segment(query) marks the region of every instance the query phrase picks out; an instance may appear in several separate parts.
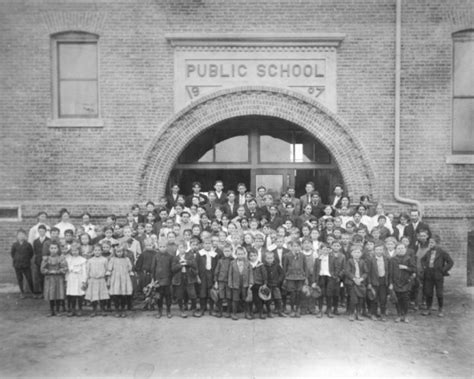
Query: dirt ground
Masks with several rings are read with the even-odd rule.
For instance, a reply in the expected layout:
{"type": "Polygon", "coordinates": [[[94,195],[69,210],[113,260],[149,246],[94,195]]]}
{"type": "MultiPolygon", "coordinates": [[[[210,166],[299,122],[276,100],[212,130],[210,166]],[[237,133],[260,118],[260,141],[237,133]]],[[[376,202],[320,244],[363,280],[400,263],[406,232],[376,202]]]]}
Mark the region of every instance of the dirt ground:
{"type": "Polygon", "coordinates": [[[388,322],[349,322],[346,315],[333,319],[304,316],[300,319],[233,320],[210,317],[181,319],[174,306],[172,319],[155,320],[153,312],[134,311],[126,320],[113,317],[79,318],[55,317],[47,319],[48,307],[45,301],[32,299],[20,300],[17,293],[0,293],[0,377],[122,377],[126,378],[215,377],[324,377],[473,377],[474,345],[473,290],[464,288],[446,293],[446,316],[443,320],[434,316],[426,317],[410,312],[410,324],[395,324],[391,316],[388,322]]]}

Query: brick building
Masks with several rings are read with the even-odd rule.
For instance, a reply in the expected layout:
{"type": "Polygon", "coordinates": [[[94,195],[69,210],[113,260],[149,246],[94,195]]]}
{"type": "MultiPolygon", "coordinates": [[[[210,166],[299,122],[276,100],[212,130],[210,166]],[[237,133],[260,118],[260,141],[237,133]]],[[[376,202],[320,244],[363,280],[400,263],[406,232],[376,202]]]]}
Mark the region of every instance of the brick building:
{"type": "Polygon", "coordinates": [[[455,260],[453,275],[461,286],[469,280],[468,232],[473,230],[474,210],[474,6],[472,1],[335,0],[274,1],[148,0],[2,1],[0,44],[1,57],[0,260],[2,279],[13,280],[9,252],[16,228],[33,226],[37,212],[45,209],[53,220],[62,206],[71,210],[73,219],[88,210],[100,222],[109,212],[124,216],[132,203],[159,199],[171,182],[179,182],[185,193],[192,178],[199,177],[208,188],[214,179],[222,178],[228,190],[243,180],[252,191],[261,183],[278,191],[292,184],[301,192],[305,181],[312,178],[325,198],[339,181],[355,202],[362,193],[384,203],[387,210],[398,212],[420,202],[426,220],[441,237],[455,260]]]}

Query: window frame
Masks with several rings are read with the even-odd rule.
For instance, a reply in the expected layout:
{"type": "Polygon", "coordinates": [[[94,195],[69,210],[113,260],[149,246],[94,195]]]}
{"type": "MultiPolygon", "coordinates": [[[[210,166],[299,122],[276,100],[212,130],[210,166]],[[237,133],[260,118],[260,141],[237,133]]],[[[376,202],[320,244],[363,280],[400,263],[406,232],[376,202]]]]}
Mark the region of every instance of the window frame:
{"type": "Polygon", "coordinates": [[[460,30],[452,34],[452,90],[451,113],[452,118],[451,125],[451,152],[452,156],[447,159],[447,163],[456,163],[457,159],[455,157],[461,158],[459,163],[464,163],[471,160],[466,158],[472,156],[472,163],[474,163],[474,148],[468,151],[462,150],[456,150],[454,145],[455,133],[454,129],[455,115],[455,101],[465,99],[474,100],[474,88],[472,94],[473,95],[456,95],[456,90],[455,86],[456,82],[455,76],[456,58],[456,43],[468,41],[472,41],[474,44],[474,29],[460,30]]]}
{"type": "Polygon", "coordinates": [[[102,114],[101,105],[100,66],[100,50],[99,35],[92,33],[81,31],[69,31],[52,34],[50,39],[51,47],[51,66],[52,70],[51,75],[52,111],[52,117],[47,120],[47,127],[103,127],[104,123],[101,117],[102,114]],[[96,46],[96,56],[97,60],[96,64],[97,74],[97,113],[91,116],[83,115],[60,116],[60,96],[59,61],[59,45],[62,43],[68,43],[72,44],[77,43],[94,43],[96,46]]]}

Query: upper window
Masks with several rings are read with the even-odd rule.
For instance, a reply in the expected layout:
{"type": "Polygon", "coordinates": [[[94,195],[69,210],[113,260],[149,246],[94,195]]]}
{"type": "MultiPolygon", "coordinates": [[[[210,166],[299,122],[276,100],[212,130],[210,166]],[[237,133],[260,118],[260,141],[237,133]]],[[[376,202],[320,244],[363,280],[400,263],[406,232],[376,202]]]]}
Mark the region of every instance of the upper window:
{"type": "Polygon", "coordinates": [[[53,76],[54,107],[55,118],[99,118],[98,59],[98,36],[87,33],[63,33],[53,36],[53,60],[55,71],[53,76]]]}
{"type": "Polygon", "coordinates": [[[458,32],[453,34],[454,49],[453,82],[453,153],[462,154],[474,154],[474,30],[467,30],[458,32]]]}

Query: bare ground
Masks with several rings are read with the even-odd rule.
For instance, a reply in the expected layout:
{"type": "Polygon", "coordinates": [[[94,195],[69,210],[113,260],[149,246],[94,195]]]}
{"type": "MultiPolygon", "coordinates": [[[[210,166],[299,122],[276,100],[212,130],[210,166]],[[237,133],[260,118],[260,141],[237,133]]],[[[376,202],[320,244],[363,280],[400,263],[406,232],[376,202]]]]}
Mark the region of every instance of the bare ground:
{"type": "Polygon", "coordinates": [[[169,377],[388,377],[473,377],[474,344],[473,291],[462,288],[446,293],[446,316],[443,320],[434,316],[426,317],[410,312],[410,324],[395,324],[392,316],[388,322],[349,322],[346,315],[332,319],[317,319],[313,316],[304,316],[300,319],[234,320],[209,317],[181,319],[174,305],[172,319],[154,319],[154,313],[136,311],[126,319],[117,319],[113,317],[47,318],[48,307],[45,301],[32,299],[20,300],[17,293],[0,294],[0,377],[124,377],[128,378],[169,377]]]}

